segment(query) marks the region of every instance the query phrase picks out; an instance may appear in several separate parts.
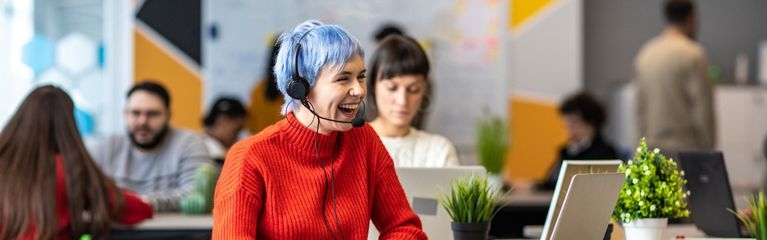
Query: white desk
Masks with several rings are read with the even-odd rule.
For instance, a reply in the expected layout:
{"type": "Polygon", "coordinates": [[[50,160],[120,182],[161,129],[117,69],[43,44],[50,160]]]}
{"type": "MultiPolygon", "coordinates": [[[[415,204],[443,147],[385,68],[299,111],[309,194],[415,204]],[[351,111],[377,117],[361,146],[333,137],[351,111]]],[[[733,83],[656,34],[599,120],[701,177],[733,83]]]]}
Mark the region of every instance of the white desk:
{"type": "Polygon", "coordinates": [[[129,229],[146,230],[211,230],[213,225],[213,220],[211,215],[185,215],[177,213],[170,214],[155,214],[153,218],[132,227],[129,229]]]}
{"type": "MultiPolygon", "coordinates": [[[[670,224],[665,231],[662,239],[667,239],[672,240],[676,239],[676,236],[684,236],[686,240],[713,240],[736,239],[744,239],[742,238],[707,238],[703,232],[698,229],[692,224],[670,224]]],[[[542,226],[526,226],[524,229],[524,235],[529,237],[540,236],[542,232],[543,228],[542,226]]],[[[613,231],[611,236],[611,240],[620,240],[624,239],[624,233],[622,228],[618,225],[614,225],[613,231]]],[[[532,239],[538,239],[536,238],[529,238],[532,239]]],[[[496,240],[502,240],[501,238],[496,240]]]]}

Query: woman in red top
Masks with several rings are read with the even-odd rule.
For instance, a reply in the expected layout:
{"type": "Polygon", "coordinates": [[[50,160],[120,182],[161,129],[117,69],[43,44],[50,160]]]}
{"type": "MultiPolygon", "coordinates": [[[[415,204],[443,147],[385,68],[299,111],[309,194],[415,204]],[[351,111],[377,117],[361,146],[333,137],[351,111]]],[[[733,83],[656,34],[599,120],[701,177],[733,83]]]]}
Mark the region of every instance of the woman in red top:
{"type": "Polygon", "coordinates": [[[373,129],[361,120],[362,104],[366,89],[365,82],[366,71],[362,47],[356,39],[343,29],[334,25],[325,25],[318,21],[307,21],[279,38],[281,45],[274,68],[279,88],[285,97],[285,118],[251,137],[236,144],[229,151],[215,191],[213,239],[349,239],[366,240],[371,219],[381,234],[379,239],[426,239],[418,216],[412,211],[397,177],[391,158],[373,129]]]}
{"type": "Polygon", "coordinates": [[[0,133],[0,239],[69,239],[89,233],[94,239],[106,239],[115,220],[125,224],[135,224],[152,216],[151,207],[132,194],[120,190],[100,170],[86,150],[78,132],[74,117],[74,109],[72,100],[65,92],[58,88],[50,86],[43,86],[32,91],[21,104],[14,115],[0,133]]]}

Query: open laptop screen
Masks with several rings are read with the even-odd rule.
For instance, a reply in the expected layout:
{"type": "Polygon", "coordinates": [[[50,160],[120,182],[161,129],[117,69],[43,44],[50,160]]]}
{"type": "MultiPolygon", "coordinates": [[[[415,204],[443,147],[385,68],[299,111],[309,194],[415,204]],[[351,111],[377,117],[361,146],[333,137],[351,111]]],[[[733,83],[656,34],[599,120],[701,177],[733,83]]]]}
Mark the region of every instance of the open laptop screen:
{"type": "Polygon", "coordinates": [[[560,170],[558,179],[546,219],[541,237],[542,240],[546,240],[550,239],[554,224],[559,216],[566,193],[570,186],[573,176],[577,174],[600,173],[615,173],[622,162],[621,160],[565,160],[562,165],[560,170]]]}
{"type": "Polygon", "coordinates": [[[691,212],[691,219],[699,229],[709,236],[720,237],[741,237],[739,226],[736,217],[726,209],[735,209],[730,186],[723,155],[720,151],[712,151],[705,150],[701,151],[684,151],[679,153],[679,161],[681,169],[685,172],[685,177],[687,180],[687,188],[691,193],[688,200],[688,205],[691,212]]]}

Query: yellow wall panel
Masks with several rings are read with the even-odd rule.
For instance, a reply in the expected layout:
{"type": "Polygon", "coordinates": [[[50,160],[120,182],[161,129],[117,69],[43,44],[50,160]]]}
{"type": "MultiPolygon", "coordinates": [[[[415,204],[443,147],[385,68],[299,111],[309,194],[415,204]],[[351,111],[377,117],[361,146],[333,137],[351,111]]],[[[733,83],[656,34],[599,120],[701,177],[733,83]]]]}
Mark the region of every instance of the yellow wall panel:
{"type": "Polygon", "coordinates": [[[511,0],[511,2],[509,5],[511,9],[511,22],[509,25],[513,30],[517,29],[521,26],[527,21],[531,19],[543,9],[550,4],[556,0],[511,0]]]}
{"type": "Polygon", "coordinates": [[[170,52],[164,49],[138,30],[134,29],[135,47],[135,56],[134,60],[135,66],[135,83],[147,79],[152,79],[161,83],[167,88],[171,97],[171,126],[180,127],[198,131],[202,129],[201,125],[202,111],[202,79],[198,73],[183,66],[178,59],[173,57],[170,52]]]}
{"type": "Polygon", "coordinates": [[[507,177],[541,180],[546,176],[548,170],[557,157],[559,147],[567,141],[567,134],[563,122],[559,116],[557,104],[516,97],[512,97],[509,104],[510,122],[509,133],[511,137],[511,144],[507,158],[506,171],[507,177]]]}

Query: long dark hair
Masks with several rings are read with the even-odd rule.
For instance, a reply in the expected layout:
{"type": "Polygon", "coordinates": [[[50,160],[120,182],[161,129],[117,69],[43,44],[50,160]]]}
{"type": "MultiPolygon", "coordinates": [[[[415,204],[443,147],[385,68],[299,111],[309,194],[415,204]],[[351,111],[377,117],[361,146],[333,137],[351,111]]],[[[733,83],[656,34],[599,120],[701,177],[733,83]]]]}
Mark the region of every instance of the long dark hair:
{"type": "Polygon", "coordinates": [[[0,133],[0,239],[16,239],[27,234],[31,226],[35,227],[35,239],[55,239],[58,229],[56,207],[56,156],[61,155],[65,175],[71,234],[77,236],[88,233],[98,239],[106,238],[111,228],[112,219],[119,217],[120,212],[110,209],[122,209],[123,196],[114,183],[102,173],[87,151],[79,134],[74,117],[74,105],[70,97],[61,89],[51,86],[42,86],[32,91],[21,104],[14,115],[0,133]],[[89,213],[87,220],[83,216],[85,212],[89,213]]]}

